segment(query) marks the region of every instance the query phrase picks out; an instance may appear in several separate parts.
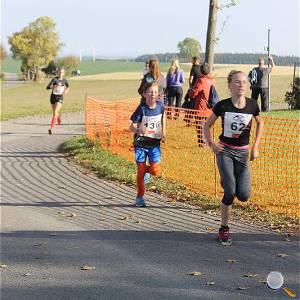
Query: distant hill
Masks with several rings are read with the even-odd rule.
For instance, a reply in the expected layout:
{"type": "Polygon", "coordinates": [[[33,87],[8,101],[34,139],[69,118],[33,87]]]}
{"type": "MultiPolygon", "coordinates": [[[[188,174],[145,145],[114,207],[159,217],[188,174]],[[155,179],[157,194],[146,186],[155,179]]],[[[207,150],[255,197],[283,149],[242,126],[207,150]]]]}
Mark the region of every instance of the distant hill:
{"type": "MultiPolygon", "coordinates": [[[[261,57],[267,58],[267,54],[260,53],[252,54],[254,53],[216,53],[214,59],[214,63],[219,64],[257,64],[258,58],[261,57]]],[[[178,53],[160,53],[156,54],[147,54],[136,57],[135,62],[142,62],[147,61],[154,57],[158,58],[160,62],[170,62],[172,58],[176,57],[180,59],[181,62],[185,62],[185,60],[180,58],[178,53]]],[[[295,56],[284,56],[272,55],[274,59],[275,65],[285,66],[289,66],[294,65],[295,61],[299,63],[299,57],[295,56]]],[[[200,58],[202,62],[204,59],[204,53],[201,53],[200,58]]]]}

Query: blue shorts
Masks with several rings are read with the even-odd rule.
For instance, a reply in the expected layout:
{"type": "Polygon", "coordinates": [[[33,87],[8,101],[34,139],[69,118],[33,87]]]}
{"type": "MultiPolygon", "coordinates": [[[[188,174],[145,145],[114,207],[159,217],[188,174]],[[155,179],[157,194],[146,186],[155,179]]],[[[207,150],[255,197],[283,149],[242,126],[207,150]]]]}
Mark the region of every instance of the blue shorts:
{"type": "Polygon", "coordinates": [[[158,147],[148,148],[144,148],[136,147],[134,148],[135,156],[135,160],[137,163],[141,163],[146,162],[148,156],[149,160],[149,163],[160,163],[161,159],[161,152],[160,147],[156,146],[158,147]]]}

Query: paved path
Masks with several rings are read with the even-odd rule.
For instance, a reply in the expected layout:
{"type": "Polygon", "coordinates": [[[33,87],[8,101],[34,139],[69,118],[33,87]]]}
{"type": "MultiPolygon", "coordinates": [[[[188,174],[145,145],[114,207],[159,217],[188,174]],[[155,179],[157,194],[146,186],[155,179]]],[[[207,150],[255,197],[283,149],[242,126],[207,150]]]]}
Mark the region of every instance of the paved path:
{"type": "Polygon", "coordinates": [[[55,134],[50,137],[47,133],[50,116],[27,117],[13,121],[2,122],[1,143],[2,168],[1,185],[1,263],[8,266],[1,269],[1,299],[181,299],[287,299],[281,291],[270,291],[262,282],[270,271],[277,270],[284,274],[286,285],[299,293],[299,266],[298,243],[294,237],[288,242],[281,236],[245,223],[233,223],[235,243],[230,247],[221,247],[215,239],[220,217],[182,205],[171,205],[165,197],[147,193],[148,208],[134,208],[132,204],[136,193],[133,188],[99,179],[93,174],[86,173],[68,162],[66,155],[58,152],[59,145],[67,138],[84,133],[83,113],[63,114],[64,125],[57,127],[55,134]],[[92,271],[80,270],[84,264],[95,267],[92,271]],[[197,270],[203,274],[197,278],[187,274],[197,270]],[[252,278],[242,277],[249,273],[259,274],[252,278]],[[288,253],[287,258],[277,257],[278,253],[288,253]],[[250,288],[246,290],[237,290],[239,286],[250,288]],[[226,262],[227,259],[235,259],[235,263],[226,262]],[[206,284],[215,281],[214,285],[206,284]]]}

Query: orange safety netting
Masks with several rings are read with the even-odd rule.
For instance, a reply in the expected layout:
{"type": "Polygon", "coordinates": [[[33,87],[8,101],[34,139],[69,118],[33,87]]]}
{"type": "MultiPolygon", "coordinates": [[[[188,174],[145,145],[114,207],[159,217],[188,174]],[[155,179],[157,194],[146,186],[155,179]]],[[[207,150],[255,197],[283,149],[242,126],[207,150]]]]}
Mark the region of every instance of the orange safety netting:
{"type": "MultiPolygon", "coordinates": [[[[299,163],[300,152],[299,143],[300,129],[299,120],[264,117],[265,125],[262,141],[260,147],[260,157],[254,161],[250,163],[252,193],[251,202],[258,204],[261,208],[287,214],[294,217],[299,217],[300,172],[299,163]]],[[[165,178],[177,181],[195,191],[206,196],[220,199],[222,195],[222,189],[220,183],[220,179],[214,156],[208,147],[199,147],[198,138],[202,138],[202,131],[201,127],[208,115],[198,111],[182,109],[176,110],[167,106],[166,110],[168,118],[166,122],[167,134],[166,144],[162,144],[162,171],[161,175],[165,178]]],[[[102,147],[130,161],[134,161],[133,148],[133,134],[129,131],[130,117],[141,99],[135,99],[113,102],[106,102],[86,97],[86,136],[92,140],[98,138],[102,147]]],[[[221,124],[218,120],[212,129],[213,135],[216,142],[221,131],[221,124]]],[[[252,135],[252,141],[255,134],[255,122],[253,122],[252,135]]]]}

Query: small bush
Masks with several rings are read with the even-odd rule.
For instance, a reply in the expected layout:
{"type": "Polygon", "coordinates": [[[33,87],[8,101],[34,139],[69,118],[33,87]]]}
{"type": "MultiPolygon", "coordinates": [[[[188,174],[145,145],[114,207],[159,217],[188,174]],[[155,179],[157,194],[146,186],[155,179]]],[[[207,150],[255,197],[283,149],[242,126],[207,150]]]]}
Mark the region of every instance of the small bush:
{"type": "Polygon", "coordinates": [[[291,84],[292,90],[291,92],[286,92],[285,97],[285,101],[288,102],[290,109],[300,109],[300,79],[299,77],[295,77],[294,82],[291,84]]]}

